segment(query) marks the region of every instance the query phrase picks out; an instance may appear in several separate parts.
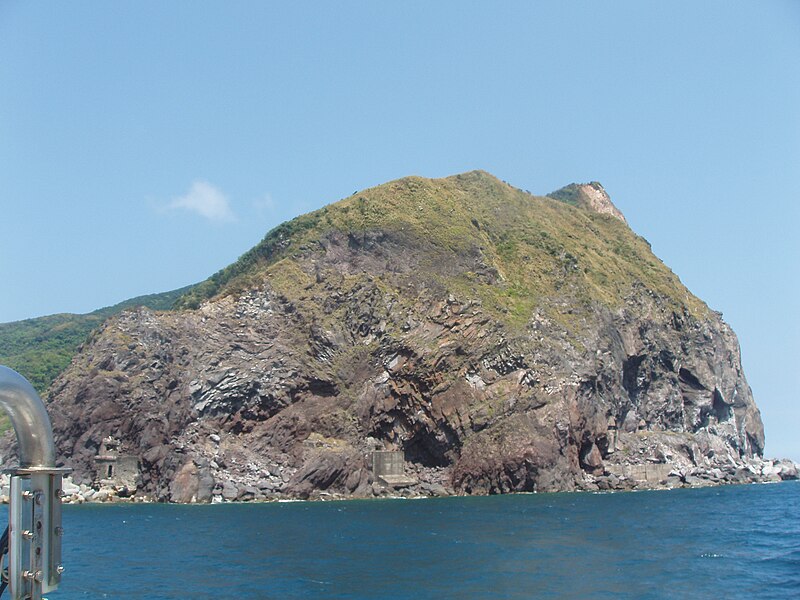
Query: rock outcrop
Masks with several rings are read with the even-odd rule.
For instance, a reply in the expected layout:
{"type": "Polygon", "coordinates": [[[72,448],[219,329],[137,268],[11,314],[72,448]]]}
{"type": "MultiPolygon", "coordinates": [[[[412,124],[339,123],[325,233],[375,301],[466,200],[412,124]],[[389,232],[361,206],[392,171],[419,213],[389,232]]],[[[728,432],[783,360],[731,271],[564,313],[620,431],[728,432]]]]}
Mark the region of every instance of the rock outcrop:
{"type": "Polygon", "coordinates": [[[404,450],[408,472],[418,483],[408,494],[493,493],[632,487],[648,480],[646,464],[659,484],[720,470],[716,482],[760,459],[764,442],[762,423],[742,369],[736,336],[720,317],[691,294],[628,227],[600,185],[574,186],[549,198],[534,197],[479,171],[441,180],[409,178],[366,191],[275,229],[259,247],[197,288],[180,309],[161,313],[142,308],[114,317],[93,335],[49,392],[49,406],[62,461],[75,468],[75,483],[87,485],[94,478],[93,461],[101,439],[112,434],[140,459],[140,493],[164,501],[196,502],[338,495],[363,497],[383,492],[368,461],[373,449],[404,450]]]}

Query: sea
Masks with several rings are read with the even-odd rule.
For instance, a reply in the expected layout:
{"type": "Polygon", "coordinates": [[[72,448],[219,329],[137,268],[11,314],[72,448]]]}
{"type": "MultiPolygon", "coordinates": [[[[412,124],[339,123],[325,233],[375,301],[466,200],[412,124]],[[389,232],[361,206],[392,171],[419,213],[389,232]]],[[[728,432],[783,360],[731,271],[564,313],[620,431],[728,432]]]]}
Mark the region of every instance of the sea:
{"type": "Polygon", "coordinates": [[[49,600],[106,599],[357,599],[710,598],[800,598],[800,481],[775,484],[616,493],[563,493],[451,498],[209,505],[105,504],[65,506],[64,514],[64,579],[59,589],[48,594],[49,600]]]}

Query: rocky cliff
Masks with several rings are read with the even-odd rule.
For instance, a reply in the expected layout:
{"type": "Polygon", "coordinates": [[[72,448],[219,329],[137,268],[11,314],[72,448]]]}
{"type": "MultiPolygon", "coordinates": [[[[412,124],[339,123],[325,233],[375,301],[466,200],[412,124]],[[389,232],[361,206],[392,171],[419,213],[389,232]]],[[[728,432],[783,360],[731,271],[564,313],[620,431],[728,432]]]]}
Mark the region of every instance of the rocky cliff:
{"type": "Polygon", "coordinates": [[[110,319],[86,344],[49,392],[49,404],[62,461],[75,468],[78,482],[94,478],[94,457],[104,436],[113,435],[140,460],[139,494],[180,502],[256,497],[309,497],[324,493],[365,496],[381,492],[369,458],[373,449],[402,450],[418,489],[469,493],[593,489],[609,479],[647,479],[646,466],[661,479],[693,470],[736,469],[762,453],[764,438],[760,417],[743,373],[736,336],[717,314],[692,295],[631,229],[599,184],[572,185],[547,197],[535,197],[480,171],[437,180],[410,177],[370,189],[279,227],[238,262],[189,292],[174,311],[134,310],[110,319]]]}

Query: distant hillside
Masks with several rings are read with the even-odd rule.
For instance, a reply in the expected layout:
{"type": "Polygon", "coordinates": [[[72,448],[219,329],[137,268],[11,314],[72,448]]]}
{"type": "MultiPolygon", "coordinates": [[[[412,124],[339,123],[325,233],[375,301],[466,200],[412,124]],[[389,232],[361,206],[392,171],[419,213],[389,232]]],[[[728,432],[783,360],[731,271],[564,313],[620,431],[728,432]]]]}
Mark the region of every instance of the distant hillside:
{"type": "Polygon", "coordinates": [[[169,310],[178,298],[194,286],[187,287],[167,292],[140,296],[87,314],[57,314],[19,321],[0,324],[0,363],[17,371],[27,378],[40,394],[44,394],[52,382],[69,364],[72,357],[91,332],[108,318],[126,309],[141,306],[156,310],[169,310]]]}

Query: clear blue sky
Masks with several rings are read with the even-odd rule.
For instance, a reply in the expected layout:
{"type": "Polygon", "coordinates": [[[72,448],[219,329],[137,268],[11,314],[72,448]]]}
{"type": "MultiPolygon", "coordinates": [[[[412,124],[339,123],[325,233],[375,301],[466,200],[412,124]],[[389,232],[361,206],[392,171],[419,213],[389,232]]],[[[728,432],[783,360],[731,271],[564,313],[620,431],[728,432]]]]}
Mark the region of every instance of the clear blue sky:
{"type": "Polygon", "coordinates": [[[800,180],[800,2],[360,2],[35,2],[0,0],[0,323],[58,312],[85,312],[141,294],[168,290],[199,281],[239,257],[277,223],[370,186],[413,173],[436,178],[480,167],[517,186],[542,195],[571,182],[601,181],[633,227],[698,296],[723,314],[741,338],[745,370],[767,426],[767,453],[800,459],[800,368],[798,203],[800,180]]]}

